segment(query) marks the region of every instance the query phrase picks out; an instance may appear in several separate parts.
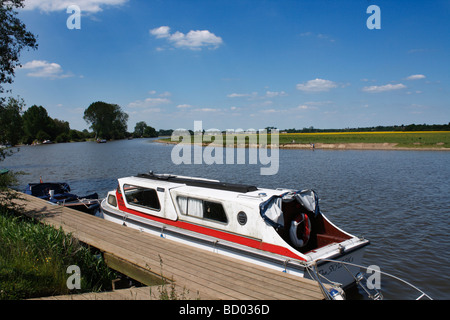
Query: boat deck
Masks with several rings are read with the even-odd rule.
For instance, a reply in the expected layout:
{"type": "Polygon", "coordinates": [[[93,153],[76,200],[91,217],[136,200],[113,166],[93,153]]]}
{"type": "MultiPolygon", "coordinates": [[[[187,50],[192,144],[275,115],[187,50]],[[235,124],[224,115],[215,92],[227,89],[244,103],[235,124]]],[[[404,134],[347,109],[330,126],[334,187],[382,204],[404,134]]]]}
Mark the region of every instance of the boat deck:
{"type": "Polygon", "coordinates": [[[24,194],[20,194],[22,199],[15,202],[23,206],[26,215],[38,218],[44,223],[52,225],[57,228],[61,227],[65,232],[70,233],[82,242],[101,250],[109,266],[147,285],[155,284],[155,280],[164,278],[172,281],[190,297],[197,299],[228,300],[322,300],[324,297],[317,282],[252,264],[211,252],[206,251],[142,232],[77,211],[52,204],[43,200],[24,194]]]}

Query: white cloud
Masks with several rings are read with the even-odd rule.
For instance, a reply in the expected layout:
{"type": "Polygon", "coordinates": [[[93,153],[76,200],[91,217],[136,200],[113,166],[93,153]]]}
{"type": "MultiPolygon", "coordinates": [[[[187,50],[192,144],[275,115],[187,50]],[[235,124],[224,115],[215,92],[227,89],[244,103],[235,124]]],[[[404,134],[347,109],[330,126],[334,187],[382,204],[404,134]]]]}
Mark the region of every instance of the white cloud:
{"type": "Polygon", "coordinates": [[[164,92],[158,95],[161,97],[170,97],[171,95],[171,93],[167,91],[164,92]]]}
{"type": "Polygon", "coordinates": [[[221,110],[210,108],[199,108],[192,111],[203,112],[217,112],[221,110]]]}
{"type": "Polygon", "coordinates": [[[390,84],[379,86],[372,86],[364,87],[362,90],[362,91],[372,93],[376,93],[390,91],[402,89],[406,88],[406,86],[400,83],[399,84],[392,85],[394,84],[390,84]]]}
{"type": "Polygon", "coordinates": [[[258,93],[257,92],[253,92],[251,93],[232,93],[227,95],[227,97],[232,98],[241,98],[243,97],[252,98],[252,99],[257,97],[258,95],[258,93]]]}
{"type": "Polygon", "coordinates": [[[306,104],[304,104],[297,106],[297,107],[293,109],[297,111],[300,110],[314,110],[319,109],[315,106],[314,106],[306,104]]]}
{"type": "Polygon", "coordinates": [[[165,98],[148,98],[144,100],[138,100],[134,102],[129,103],[128,106],[130,108],[149,108],[157,106],[162,104],[166,104],[171,102],[169,99],[165,98]]]}
{"type": "Polygon", "coordinates": [[[266,97],[273,98],[271,97],[283,96],[287,96],[287,94],[283,91],[279,92],[267,91],[266,93],[266,97]]]}
{"type": "Polygon", "coordinates": [[[257,98],[261,99],[278,97],[287,96],[288,94],[284,91],[266,91],[265,95],[263,95],[259,96],[257,92],[247,93],[232,93],[227,95],[227,97],[232,98],[241,98],[245,97],[253,99],[257,99],[257,98]]]}
{"type": "Polygon", "coordinates": [[[250,94],[245,94],[235,93],[231,93],[233,94],[228,94],[227,97],[232,98],[246,97],[250,97],[252,95],[250,94]]]}
{"type": "Polygon", "coordinates": [[[68,6],[73,5],[78,5],[82,12],[96,13],[102,11],[102,7],[107,6],[114,6],[121,5],[127,2],[129,0],[25,0],[25,10],[31,10],[38,9],[44,12],[59,11],[66,10],[68,6]]]}
{"type": "Polygon", "coordinates": [[[328,41],[334,43],[336,40],[332,38],[328,35],[320,33],[306,32],[300,34],[301,37],[311,37],[319,39],[328,41]]]}
{"type": "Polygon", "coordinates": [[[421,74],[414,74],[416,75],[412,75],[406,78],[406,80],[417,80],[426,78],[426,76],[421,74]]]}
{"type": "Polygon", "coordinates": [[[177,105],[176,108],[183,109],[191,108],[192,106],[188,104],[179,104],[181,105],[177,105]]]}
{"type": "MultiPolygon", "coordinates": [[[[169,97],[173,94],[170,93],[172,92],[166,91],[162,93],[159,93],[158,96],[160,97],[169,97]]],[[[157,94],[157,91],[155,90],[151,90],[148,92],[150,95],[154,95],[157,94]]]]}
{"type": "Polygon", "coordinates": [[[161,27],[150,30],[150,33],[156,37],[157,38],[165,38],[170,37],[170,27],[166,26],[161,26],[161,27]]]}
{"type": "Polygon", "coordinates": [[[187,48],[193,50],[200,50],[204,47],[208,47],[211,49],[217,49],[223,42],[222,38],[217,36],[209,31],[207,30],[192,30],[185,34],[179,31],[171,34],[170,31],[170,27],[166,26],[160,26],[162,27],[151,29],[149,33],[159,39],[164,38],[176,48],[187,48]]]}
{"type": "Polygon", "coordinates": [[[26,74],[31,77],[50,78],[50,79],[63,78],[71,77],[72,75],[68,74],[64,74],[62,68],[59,64],[55,63],[51,63],[43,60],[34,60],[24,64],[21,68],[32,71],[26,74]]]}
{"type": "Polygon", "coordinates": [[[262,113],[269,114],[270,114],[279,112],[281,112],[274,109],[268,109],[264,110],[261,110],[262,113]]]}
{"type": "Polygon", "coordinates": [[[338,87],[338,85],[334,82],[329,80],[319,79],[313,79],[315,80],[310,80],[305,83],[299,84],[296,85],[297,89],[306,92],[316,92],[329,91],[330,89],[338,87]]]}

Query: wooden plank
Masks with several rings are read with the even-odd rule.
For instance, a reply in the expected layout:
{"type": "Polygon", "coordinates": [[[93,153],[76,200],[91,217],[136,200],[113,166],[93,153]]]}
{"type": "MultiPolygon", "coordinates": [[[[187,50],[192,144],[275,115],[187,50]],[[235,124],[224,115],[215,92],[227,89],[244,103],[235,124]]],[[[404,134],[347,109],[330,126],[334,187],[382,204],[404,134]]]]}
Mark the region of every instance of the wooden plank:
{"type": "Polygon", "coordinates": [[[70,209],[52,205],[45,201],[21,193],[23,200],[15,201],[24,206],[27,214],[39,218],[44,223],[63,228],[64,232],[70,232],[81,241],[86,243],[103,251],[107,260],[117,268],[125,271],[145,284],[149,279],[163,275],[174,280],[178,287],[208,298],[229,299],[324,299],[317,283],[311,280],[302,278],[234,259],[155,236],[70,209]]]}
{"type": "Polygon", "coordinates": [[[55,296],[35,298],[29,300],[51,300],[55,301],[70,300],[143,300],[163,300],[167,299],[167,295],[173,295],[173,297],[179,300],[194,300],[198,299],[198,296],[192,294],[175,285],[174,287],[161,286],[147,287],[134,287],[125,289],[121,289],[108,292],[98,292],[78,294],[55,296]]]}
{"type": "MultiPolygon", "coordinates": [[[[193,258],[191,247],[187,246],[182,250],[178,245],[175,252],[173,252],[173,256],[176,256],[177,261],[173,261],[178,263],[183,260],[183,253],[189,250],[188,256],[190,260],[184,263],[191,268],[199,263],[201,268],[209,268],[207,264],[215,264],[211,267],[213,272],[217,268],[222,267],[222,271],[226,266],[228,271],[233,273],[235,276],[239,276],[239,273],[245,272],[245,277],[253,277],[258,274],[255,273],[255,264],[250,264],[244,269],[236,267],[235,261],[229,261],[222,256],[217,254],[212,254],[217,259],[211,259],[211,254],[208,252],[208,260],[203,260],[202,262],[203,255],[197,255],[193,258]]],[[[263,292],[266,292],[267,282],[272,282],[272,285],[278,285],[280,290],[285,296],[286,290],[289,291],[289,285],[292,290],[298,290],[298,286],[296,287],[292,285],[292,281],[287,282],[277,279],[267,278],[267,270],[263,269],[259,274],[259,279],[263,292]]],[[[146,247],[145,240],[147,234],[143,234],[137,231],[133,232],[140,237],[135,240],[139,243],[142,243],[141,247],[146,247]]],[[[168,242],[157,237],[151,240],[158,240],[153,242],[152,249],[155,249],[155,243],[163,243],[168,242]]],[[[170,249],[168,246],[162,248],[165,254],[168,254],[170,249]]],[[[115,232],[115,238],[120,237],[121,236],[115,232]]],[[[297,297],[299,292],[296,292],[292,297],[297,297]]],[[[130,232],[127,236],[127,240],[130,239],[130,232]]],[[[309,281],[304,284],[311,285],[309,281]]],[[[288,277],[285,276],[280,279],[285,279],[288,277]]],[[[142,252],[138,252],[138,254],[145,254],[142,252]]],[[[120,227],[124,230],[128,228],[120,227]]],[[[155,236],[149,235],[147,237],[153,237],[155,236]]],[[[231,281],[229,285],[234,285],[231,281]]],[[[172,255],[167,258],[171,259],[172,255]]],[[[118,224],[114,224],[115,228],[118,224]]],[[[314,281],[314,286],[317,285],[314,281]]],[[[238,267],[243,265],[239,264],[238,267]]]]}
{"type": "Polygon", "coordinates": [[[116,256],[113,254],[108,252],[104,252],[103,256],[106,263],[109,267],[139,282],[148,286],[161,285],[165,284],[165,282],[159,274],[150,271],[128,261],[116,256]]]}
{"type": "MultiPolygon", "coordinates": [[[[117,224],[114,224],[114,227],[117,227],[117,224]]],[[[117,240],[117,234],[115,237],[115,240],[117,240]]],[[[192,265],[191,265],[189,269],[192,269],[192,265]]],[[[197,270],[201,272],[201,271],[205,271],[203,270],[197,270]]],[[[214,273],[215,276],[218,274],[214,273]]],[[[154,259],[157,259],[155,256],[154,259]]],[[[159,238],[156,240],[160,240],[159,238]]],[[[129,239],[130,238],[126,239],[129,240],[129,239]]],[[[228,281],[228,280],[229,279],[225,280],[228,281]]],[[[179,247],[178,250],[179,252],[179,247]]],[[[92,226],[91,224],[90,226],[92,226]]],[[[166,240],[165,242],[167,242],[166,240]]],[[[190,248],[189,246],[188,248],[190,248]]],[[[196,270],[195,272],[197,272],[196,270]]],[[[141,253],[142,255],[142,252],[141,253]]],[[[183,268],[184,270],[184,267],[183,268]]]]}

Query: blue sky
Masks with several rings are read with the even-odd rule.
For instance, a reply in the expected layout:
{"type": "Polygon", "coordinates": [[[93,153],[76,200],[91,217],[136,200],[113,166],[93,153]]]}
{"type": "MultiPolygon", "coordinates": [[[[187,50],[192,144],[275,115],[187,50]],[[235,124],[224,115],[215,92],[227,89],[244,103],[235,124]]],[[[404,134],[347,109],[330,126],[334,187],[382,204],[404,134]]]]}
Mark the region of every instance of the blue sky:
{"type": "Polygon", "coordinates": [[[398,1],[376,0],[321,1],[291,0],[276,1],[216,0],[149,1],[133,0],[40,0],[25,0],[26,7],[18,15],[37,37],[40,49],[21,53],[22,69],[17,69],[11,95],[23,97],[28,107],[34,104],[44,106],[51,117],[70,122],[71,128],[81,130],[89,127],[83,119],[83,112],[92,102],[103,101],[120,105],[129,115],[128,130],[133,132],[136,122],[143,121],[157,129],[193,128],[194,120],[202,120],[204,129],[260,129],[271,125],[280,129],[309,127],[322,128],[339,128],[418,123],[441,124],[450,122],[449,36],[450,32],[450,1],[398,1]],[[66,23],[71,14],[65,11],[74,2],[81,10],[81,29],[68,29],[66,23]],[[369,29],[365,23],[372,14],[365,12],[371,4],[380,7],[381,29],[369,29]]]}

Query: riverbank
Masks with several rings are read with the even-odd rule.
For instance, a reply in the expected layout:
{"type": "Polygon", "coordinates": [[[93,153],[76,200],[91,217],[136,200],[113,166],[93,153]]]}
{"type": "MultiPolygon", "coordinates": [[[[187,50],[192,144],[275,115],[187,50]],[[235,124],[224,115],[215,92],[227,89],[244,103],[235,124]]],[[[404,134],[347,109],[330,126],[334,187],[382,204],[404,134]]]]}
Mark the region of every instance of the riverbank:
{"type": "MultiPolygon", "coordinates": [[[[99,259],[99,253],[83,245],[69,234],[65,234],[61,229],[57,229],[25,216],[19,211],[15,212],[0,205],[0,266],[0,300],[18,300],[71,293],[67,285],[68,273],[68,266],[75,265],[82,269],[83,273],[80,279],[81,287],[74,292],[76,293],[111,290],[111,281],[117,278],[116,273],[109,269],[103,259],[99,259]]],[[[0,197],[4,197],[5,193],[0,193],[0,197]]]]}
{"type": "Polygon", "coordinates": [[[310,144],[294,144],[288,144],[280,145],[280,149],[319,149],[342,150],[411,150],[434,151],[450,151],[450,148],[443,148],[438,146],[434,147],[421,147],[420,145],[408,147],[399,147],[397,143],[340,143],[328,144],[324,143],[310,144]]]}
{"type": "MultiPolygon", "coordinates": [[[[279,133],[278,144],[271,144],[271,134],[264,135],[264,141],[259,145],[260,134],[236,135],[240,141],[234,144],[235,147],[258,147],[263,145],[269,148],[277,146],[281,149],[317,149],[340,150],[412,150],[435,151],[450,151],[450,131],[417,131],[413,132],[346,132],[324,133],[279,133]]],[[[227,146],[225,134],[220,141],[202,142],[202,146],[227,146]]],[[[155,140],[161,143],[177,144],[177,141],[171,141],[171,138],[155,140]]],[[[211,141],[211,136],[204,140],[211,141]]],[[[191,142],[194,142],[193,136],[191,142]]]]}

